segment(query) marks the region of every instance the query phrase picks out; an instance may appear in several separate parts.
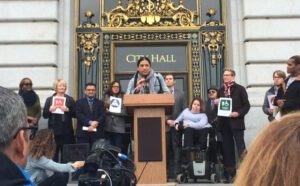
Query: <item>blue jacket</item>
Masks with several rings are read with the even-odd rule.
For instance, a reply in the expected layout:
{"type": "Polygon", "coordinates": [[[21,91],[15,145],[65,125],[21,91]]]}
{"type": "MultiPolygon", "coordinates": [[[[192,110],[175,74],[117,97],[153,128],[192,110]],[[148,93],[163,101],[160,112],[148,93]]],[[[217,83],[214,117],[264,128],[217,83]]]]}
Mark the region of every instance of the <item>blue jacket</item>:
{"type": "Polygon", "coordinates": [[[40,159],[36,160],[31,155],[28,159],[27,164],[25,170],[26,173],[30,176],[30,180],[36,184],[38,184],[47,178],[48,178],[48,173],[47,175],[46,171],[59,172],[73,172],[76,170],[72,167],[72,163],[63,164],[54,162],[53,160],[49,159],[44,156],[40,157],[40,159]]]}

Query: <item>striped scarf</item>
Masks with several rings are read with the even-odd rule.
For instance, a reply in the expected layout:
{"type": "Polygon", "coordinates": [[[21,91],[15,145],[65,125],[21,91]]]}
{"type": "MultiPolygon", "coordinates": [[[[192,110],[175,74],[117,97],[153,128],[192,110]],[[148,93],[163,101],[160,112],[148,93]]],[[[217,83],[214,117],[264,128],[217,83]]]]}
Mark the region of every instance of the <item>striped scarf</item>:
{"type": "Polygon", "coordinates": [[[232,86],[236,83],[234,81],[230,81],[232,82],[224,83],[224,93],[225,97],[230,97],[230,92],[231,86],[232,86]]]}

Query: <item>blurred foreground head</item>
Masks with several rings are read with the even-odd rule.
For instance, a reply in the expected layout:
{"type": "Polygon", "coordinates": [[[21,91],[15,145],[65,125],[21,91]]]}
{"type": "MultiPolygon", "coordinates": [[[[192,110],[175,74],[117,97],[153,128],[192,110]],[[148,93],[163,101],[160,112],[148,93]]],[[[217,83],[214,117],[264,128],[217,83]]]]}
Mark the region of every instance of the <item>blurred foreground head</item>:
{"type": "Polygon", "coordinates": [[[239,186],[279,186],[277,185],[291,186],[300,185],[300,160],[299,162],[300,154],[300,112],[296,113],[290,114],[284,117],[279,121],[274,121],[267,126],[258,136],[252,144],[248,153],[245,157],[239,169],[234,185],[239,186]]]}
{"type": "Polygon", "coordinates": [[[5,88],[0,86],[0,151],[5,154],[13,161],[19,165],[23,167],[25,166],[28,154],[29,139],[30,131],[27,130],[28,125],[27,120],[27,115],[25,106],[21,97],[14,92],[5,88]]]}

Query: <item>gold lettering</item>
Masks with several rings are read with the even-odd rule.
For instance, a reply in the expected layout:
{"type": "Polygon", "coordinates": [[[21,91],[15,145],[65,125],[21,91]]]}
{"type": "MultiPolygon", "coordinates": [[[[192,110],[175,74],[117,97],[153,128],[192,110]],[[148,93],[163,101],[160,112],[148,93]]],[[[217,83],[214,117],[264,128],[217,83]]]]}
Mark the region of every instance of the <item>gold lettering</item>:
{"type": "Polygon", "coordinates": [[[151,55],[152,61],[152,62],[156,63],[154,62],[159,62],[159,55],[157,54],[155,55],[153,54],[151,55]]]}
{"type": "Polygon", "coordinates": [[[165,64],[166,60],[164,55],[163,54],[160,58],[160,62],[164,62],[165,64]]]}
{"type": "Polygon", "coordinates": [[[174,55],[171,55],[171,61],[172,63],[176,63],[176,60],[174,60],[174,55]]]}
{"type": "Polygon", "coordinates": [[[130,54],[126,56],[126,59],[127,63],[135,63],[135,56],[132,54],[130,54]]]}
{"type": "MultiPolygon", "coordinates": [[[[151,54],[151,62],[156,63],[176,63],[176,61],[177,61],[175,56],[174,55],[174,54],[161,55],[157,54],[151,54]]],[[[131,64],[132,63],[136,63],[140,58],[145,56],[148,57],[150,56],[148,55],[132,54],[128,54],[126,57],[126,62],[131,64]]]]}

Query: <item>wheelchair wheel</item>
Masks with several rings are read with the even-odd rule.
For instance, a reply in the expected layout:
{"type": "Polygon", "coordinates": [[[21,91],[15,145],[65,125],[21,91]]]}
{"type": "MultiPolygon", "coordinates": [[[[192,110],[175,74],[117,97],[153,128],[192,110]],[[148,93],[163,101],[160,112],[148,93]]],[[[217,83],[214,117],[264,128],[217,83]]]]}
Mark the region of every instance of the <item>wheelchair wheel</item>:
{"type": "Polygon", "coordinates": [[[188,182],[188,178],[182,174],[178,174],[176,178],[176,181],[179,183],[187,183],[188,182]]]}

